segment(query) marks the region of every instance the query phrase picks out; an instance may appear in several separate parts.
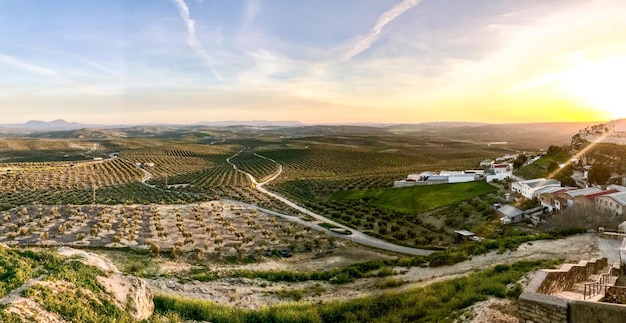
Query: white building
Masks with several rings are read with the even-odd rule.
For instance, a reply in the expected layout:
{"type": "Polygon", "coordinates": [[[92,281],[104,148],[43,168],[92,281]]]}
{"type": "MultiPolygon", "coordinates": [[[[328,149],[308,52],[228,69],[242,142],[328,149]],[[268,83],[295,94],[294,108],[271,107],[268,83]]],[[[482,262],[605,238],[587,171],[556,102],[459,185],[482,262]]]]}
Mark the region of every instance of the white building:
{"type": "Polygon", "coordinates": [[[475,177],[476,178],[474,174],[454,174],[452,175],[448,175],[448,183],[457,183],[470,182],[475,181],[475,177]]]}
{"type": "Polygon", "coordinates": [[[528,199],[535,197],[535,192],[540,189],[546,187],[560,187],[561,183],[556,180],[548,180],[544,178],[540,178],[536,179],[526,180],[512,183],[511,187],[512,191],[516,192],[528,199]]]}

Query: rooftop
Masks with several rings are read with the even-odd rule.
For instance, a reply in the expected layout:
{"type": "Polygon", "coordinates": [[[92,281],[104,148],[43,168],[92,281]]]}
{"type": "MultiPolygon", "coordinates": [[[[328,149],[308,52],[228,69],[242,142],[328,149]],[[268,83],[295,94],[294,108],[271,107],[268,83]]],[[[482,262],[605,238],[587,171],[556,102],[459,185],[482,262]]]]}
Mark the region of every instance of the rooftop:
{"type": "Polygon", "coordinates": [[[596,187],[593,187],[589,188],[585,188],[576,190],[572,190],[565,193],[572,197],[577,197],[577,196],[593,194],[602,192],[602,189],[596,187]]]}
{"type": "Polygon", "coordinates": [[[496,210],[506,217],[514,217],[516,216],[524,213],[523,211],[513,206],[509,205],[505,205],[501,207],[496,210]]]}
{"type": "Polygon", "coordinates": [[[622,205],[626,205],[626,192],[617,192],[619,193],[615,193],[606,195],[608,197],[610,197],[622,205]]]}
{"type": "Polygon", "coordinates": [[[544,186],[554,185],[558,185],[562,184],[559,181],[551,179],[550,180],[543,178],[537,178],[539,179],[534,179],[522,181],[520,181],[521,184],[525,184],[532,188],[544,186]]]}

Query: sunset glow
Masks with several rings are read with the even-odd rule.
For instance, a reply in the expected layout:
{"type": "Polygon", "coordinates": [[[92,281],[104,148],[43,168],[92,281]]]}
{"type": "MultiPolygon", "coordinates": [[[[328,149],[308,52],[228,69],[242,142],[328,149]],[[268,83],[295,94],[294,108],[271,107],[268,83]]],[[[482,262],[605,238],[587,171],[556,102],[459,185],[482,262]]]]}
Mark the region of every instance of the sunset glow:
{"type": "Polygon", "coordinates": [[[625,117],[626,45],[625,0],[591,1],[511,1],[459,1],[449,2],[409,0],[379,1],[258,1],[157,0],[146,3],[131,1],[48,1],[5,1],[0,4],[0,103],[6,122],[22,122],[34,118],[46,120],[62,118],[74,121],[106,123],[150,122],[184,123],[221,120],[297,120],[308,123],[467,121],[495,122],[592,121],[625,117]]]}
{"type": "Polygon", "coordinates": [[[614,119],[626,117],[626,93],[624,90],[624,84],[626,84],[626,57],[619,57],[602,61],[589,63],[574,67],[563,73],[563,78],[560,85],[563,89],[573,96],[580,98],[582,102],[590,105],[596,108],[600,111],[608,114],[610,118],[614,119]]]}

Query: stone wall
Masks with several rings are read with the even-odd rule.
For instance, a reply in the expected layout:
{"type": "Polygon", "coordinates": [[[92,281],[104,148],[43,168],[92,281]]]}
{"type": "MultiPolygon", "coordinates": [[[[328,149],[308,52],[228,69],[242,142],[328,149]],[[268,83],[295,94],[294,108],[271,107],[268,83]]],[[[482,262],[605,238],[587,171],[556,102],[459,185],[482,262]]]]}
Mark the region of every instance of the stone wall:
{"type": "Polygon", "coordinates": [[[586,323],[591,322],[614,323],[621,323],[626,322],[626,305],[611,304],[596,302],[574,301],[570,301],[568,305],[569,311],[569,323],[586,323]]]}
{"type": "Polygon", "coordinates": [[[569,310],[568,300],[550,295],[549,294],[571,289],[574,284],[580,282],[585,281],[589,275],[607,267],[608,263],[606,258],[590,261],[582,261],[577,264],[569,264],[563,265],[559,270],[542,270],[538,271],[520,296],[518,304],[518,310],[520,318],[520,322],[527,323],[561,323],[573,322],[572,319],[575,318],[569,310]]]}
{"type": "Polygon", "coordinates": [[[536,273],[533,278],[518,299],[518,311],[521,323],[540,323],[567,322],[568,308],[568,304],[567,300],[553,296],[539,293],[536,292],[542,285],[543,281],[548,278],[548,271],[542,270],[536,273]]]}
{"type": "Polygon", "coordinates": [[[577,264],[564,264],[560,269],[552,270],[541,270],[546,272],[546,276],[542,281],[535,291],[535,292],[543,294],[551,294],[566,290],[571,290],[574,284],[585,281],[589,275],[596,273],[608,266],[608,262],[606,258],[589,261],[582,261],[577,264]]]}
{"type": "Polygon", "coordinates": [[[604,302],[618,304],[626,304],[626,288],[618,286],[615,286],[611,287],[607,287],[605,295],[604,302]]]}

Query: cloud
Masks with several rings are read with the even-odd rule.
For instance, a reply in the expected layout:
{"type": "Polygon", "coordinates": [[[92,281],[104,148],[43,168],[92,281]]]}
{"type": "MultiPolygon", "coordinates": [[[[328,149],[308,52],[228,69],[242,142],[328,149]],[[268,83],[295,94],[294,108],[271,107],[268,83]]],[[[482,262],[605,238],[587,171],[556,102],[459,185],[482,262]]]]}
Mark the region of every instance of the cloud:
{"type": "Polygon", "coordinates": [[[30,72],[36,74],[43,76],[49,76],[57,74],[56,72],[50,69],[36,65],[28,63],[14,57],[2,54],[0,54],[0,64],[4,64],[30,72]]]}
{"type": "Polygon", "coordinates": [[[184,21],[186,25],[188,34],[187,39],[188,44],[205,62],[214,74],[219,80],[223,80],[223,78],[214,66],[212,57],[208,54],[202,45],[198,40],[196,36],[195,25],[195,21],[191,19],[189,9],[187,5],[184,0],[172,0],[178,8],[180,16],[184,21]]]}
{"type": "Polygon", "coordinates": [[[376,24],[372,29],[369,34],[362,39],[345,54],[343,61],[348,60],[369,48],[378,38],[383,28],[389,23],[408,10],[419,4],[422,0],[403,0],[401,3],[395,6],[381,15],[376,24]]]}

